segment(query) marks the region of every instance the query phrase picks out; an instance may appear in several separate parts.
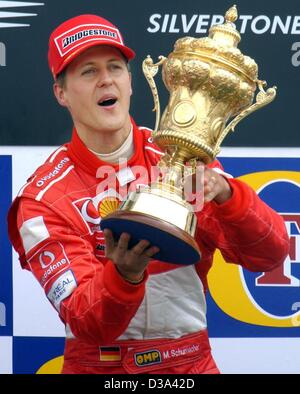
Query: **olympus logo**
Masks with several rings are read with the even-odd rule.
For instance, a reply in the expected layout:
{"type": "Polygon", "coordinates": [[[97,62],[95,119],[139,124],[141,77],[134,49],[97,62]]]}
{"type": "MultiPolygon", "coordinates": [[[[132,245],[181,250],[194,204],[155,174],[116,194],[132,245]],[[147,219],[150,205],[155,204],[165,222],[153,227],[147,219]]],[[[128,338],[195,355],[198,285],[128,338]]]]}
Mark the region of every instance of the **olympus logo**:
{"type": "MultiPolygon", "coordinates": [[[[221,15],[208,15],[196,14],[189,16],[186,14],[152,14],[149,18],[149,25],[147,29],[148,33],[192,33],[207,33],[208,29],[213,25],[223,23],[225,18],[221,15]]],[[[300,16],[294,16],[290,15],[286,16],[273,15],[275,16],[259,15],[239,15],[237,22],[237,29],[242,34],[250,31],[255,34],[263,34],[267,33],[272,34],[289,34],[293,35],[300,34],[300,16]]]]}
{"type": "Polygon", "coordinates": [[[43,186],[45,182],[59,174],[62,169],[65,165],[65,164],[69,162],[70,160],[70,159],[66,157],[60,161],[60,163],[56,166],[54,170],[44,177],[37,181],[36,185],[37,187],[41,187],[43,186]]]}

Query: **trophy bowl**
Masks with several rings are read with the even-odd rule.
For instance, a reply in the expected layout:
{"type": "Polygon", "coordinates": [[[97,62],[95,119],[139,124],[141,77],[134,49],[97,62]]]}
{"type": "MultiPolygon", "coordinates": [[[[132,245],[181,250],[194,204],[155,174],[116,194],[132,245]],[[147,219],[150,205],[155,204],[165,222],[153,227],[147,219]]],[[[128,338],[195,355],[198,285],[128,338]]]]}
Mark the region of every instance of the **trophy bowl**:
{"type": "Polygon", "coordinates": [[[208,37],[201,38],[185,37],[179,39],[175,42],[174,49],[167,57],[160,56],[158,63],[154,63],[149,55],[143,62],[143,70],[152,91],[156,116],[156,122],[152,138],[164,154],[157,165],[164,170],[164,176],[159,178],[147,187],[131,192],[119,208],[101,220],[101,229],[110,228],[117,240],[124,231],[131,235],[129,248],[144,238],[152,244],[161,250],[153,257],[158,260],[175,264],[196,264],[201,258],[201,252],[194,238],[197,225],[197,216],[193,204],[187,201],[184,189],[184,181],[187,167],[191,168],[189,175],[196,173],[197,162],[211,163],[219,153],[221,144],[228,133],[245,117],[274,100],[276,93],[275,87],[264,90],[266,82],[258,79],[258,66],[251,57],[243,55],[237,46],[241,38],[234,24],[238,16],[235,5],[226,12],[223,24],[215,25],[210,28],[208,37]],[[159,98],[154,78],[162,65],[162,77],[165,85],[170,94],[168,103],[161,117],[159,98]]]}

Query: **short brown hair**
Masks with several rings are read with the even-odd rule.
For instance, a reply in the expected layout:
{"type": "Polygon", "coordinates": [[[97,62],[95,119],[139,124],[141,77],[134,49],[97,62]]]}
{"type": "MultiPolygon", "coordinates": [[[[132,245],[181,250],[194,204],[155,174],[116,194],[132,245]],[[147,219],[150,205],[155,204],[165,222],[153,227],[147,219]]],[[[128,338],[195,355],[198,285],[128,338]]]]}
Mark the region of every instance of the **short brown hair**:
{"type": "Polygon", "coordinates": [[[66,67],[63,71],[56,76],[56,82],[59,86],[60,88],[64,88],[66,83],[66,73],[67,69],[66,67]]]}

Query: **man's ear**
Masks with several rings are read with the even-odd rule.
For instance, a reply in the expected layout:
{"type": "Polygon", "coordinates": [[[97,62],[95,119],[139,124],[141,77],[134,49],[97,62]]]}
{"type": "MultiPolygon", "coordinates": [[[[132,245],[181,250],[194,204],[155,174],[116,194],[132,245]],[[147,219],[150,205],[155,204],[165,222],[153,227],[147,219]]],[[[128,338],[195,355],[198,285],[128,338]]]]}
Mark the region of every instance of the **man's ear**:
{"type": "Polygon", "coordinates": [[[56,81],[53,85],[53,91],[56,98],[58,102],[61,106],[68,107],[68,106],[67,102],[64,88],[62,88],[56,81]]]}
{"type": "Polygon", "coordinates": [[[132,91],[132,75],[130,71],[129,73],[130,87],[130,96],[131,96],[133,92],[132,91]]]}

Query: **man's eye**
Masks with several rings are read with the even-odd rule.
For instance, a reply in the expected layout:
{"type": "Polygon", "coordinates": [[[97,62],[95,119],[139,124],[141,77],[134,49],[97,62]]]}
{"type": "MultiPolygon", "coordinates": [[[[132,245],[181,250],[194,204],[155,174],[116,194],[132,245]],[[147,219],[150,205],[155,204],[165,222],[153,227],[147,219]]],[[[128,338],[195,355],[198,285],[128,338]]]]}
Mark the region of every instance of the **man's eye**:
{"type": "Polygon", "coordinates": [[[111,69],[114,70],[121,70],[122,68],[123,67],[119,64],[111,64],[111,69]]]}
{"type": "Polygon", "coordinates": [[[82,73],[82,75],[91,75],[97,71],[94,69],[86,69],[88,70],[84,70],[82,73]]]}

